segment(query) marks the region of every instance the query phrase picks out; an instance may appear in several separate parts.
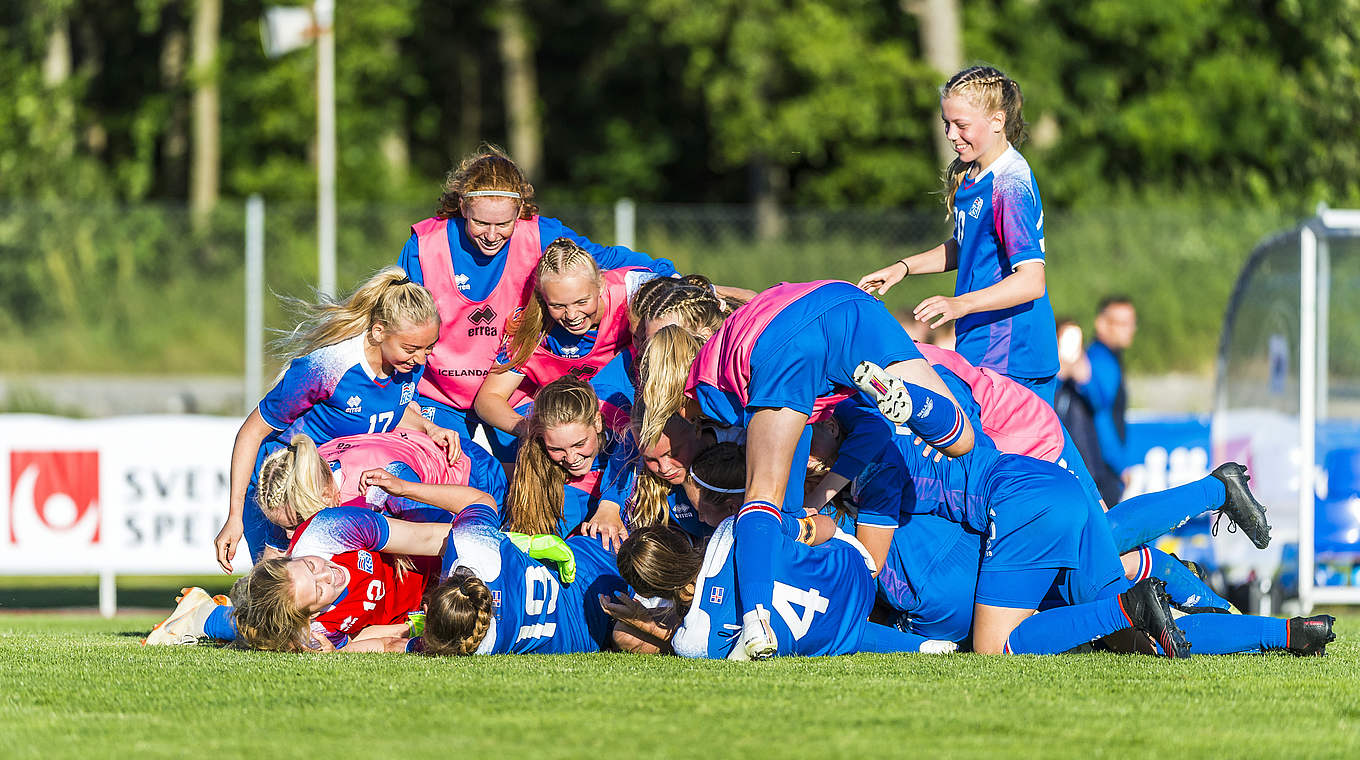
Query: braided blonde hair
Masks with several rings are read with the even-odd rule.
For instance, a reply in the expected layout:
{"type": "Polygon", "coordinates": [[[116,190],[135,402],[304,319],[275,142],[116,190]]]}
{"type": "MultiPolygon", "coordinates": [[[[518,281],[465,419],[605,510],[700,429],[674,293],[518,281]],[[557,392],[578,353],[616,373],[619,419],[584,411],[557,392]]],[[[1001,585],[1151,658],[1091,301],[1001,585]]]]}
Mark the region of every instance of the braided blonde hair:
{"type": "MultiPolygon", "coordinates": [[[[1022,143],[1026,134],[1026,124],[1022,116],[1023,96],[1019,85],[999,70],[991,66],[979,65],[962,70],[949,79],[940,90],[941,99],[956,96],[964,97],[970,103],[988,113],[1003,112],[1005,117],[1005,134],[1008,141],[1014,147],[1022,143]]],[[[971,165],[955,157],[944,173],[947,189],[946,205],[952,219],[954,198],[971,165]]]]}
{"type": "Polygon", "coordinates": [[[603,288],[603,277],[598,265],[590,254],[569,238],[559,238],[552,242],[544,252],[535,269],[533,280],[534,297],[530,299],[518,316],[507,326],[508,363],[496,365],[492,371],[501,372],[520,367],[528,360],[547,334],[550,328],[541,291],[542,283],[546,280],[572,275],[586,277],[593,280],[598,290],[603,288]]]}
{"type": "Polygon", "coordinates": [[[490,628],[493,610],[493,597],[485,583],[466,567],[458,567],[437,587],[428,594],[425,629],[422,635],[423,653],[432,656],[465,656],[475,654],[490,628]]]}
{"type": "Polygon", "coordinates": [[[290,445],[269,455],[261,465],[257,489],[257,497],[260,508],[271,522],[286,529],[293,529],[319,511],[335,505],[326,498],[326,485],[333,483],[330,468],[319,453],[315,441],[306,434],[297,434],[290,445]]]}

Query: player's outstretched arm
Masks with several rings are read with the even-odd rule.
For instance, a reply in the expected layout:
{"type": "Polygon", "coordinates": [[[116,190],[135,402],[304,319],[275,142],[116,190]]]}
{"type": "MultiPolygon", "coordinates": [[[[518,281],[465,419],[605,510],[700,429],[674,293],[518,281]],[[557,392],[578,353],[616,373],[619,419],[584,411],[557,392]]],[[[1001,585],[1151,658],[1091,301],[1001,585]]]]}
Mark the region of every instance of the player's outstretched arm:
{"type": "Polygon", "coordinates": [[[229,511],[227,519],[214,540],[216,558],[223,571],[229,573],[233,571],[231,561],[234,557],[239,543],[244,533],[243,519],[246,493],[260,445],[274,430],[255,409],[248,416],[238,431],[233,448],[230,466],[229,511]]]}

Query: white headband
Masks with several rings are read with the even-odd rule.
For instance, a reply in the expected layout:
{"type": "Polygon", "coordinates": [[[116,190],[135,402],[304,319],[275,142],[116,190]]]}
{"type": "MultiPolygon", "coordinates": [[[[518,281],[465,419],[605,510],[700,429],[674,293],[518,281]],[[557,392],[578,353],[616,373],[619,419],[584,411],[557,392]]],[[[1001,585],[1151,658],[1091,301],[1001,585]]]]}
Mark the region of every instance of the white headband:
{"type": "Polygon", "coordinates": [[[690,475],[699,486],[707,490],[717,493],[732,494],[743,493],[745,488],[739,488],[729,489],[716,487],[705,482],[691,470],[690,475]]]}
{"type": "Polygon", "coordinates": [[[490,190],[484,190],[482,191],[473,191],[464,193],[463,197],[467,198],[474,197],[483,197],[488,196],[518,199],[522,197],[519,193],[510,191],[490,190]]]}

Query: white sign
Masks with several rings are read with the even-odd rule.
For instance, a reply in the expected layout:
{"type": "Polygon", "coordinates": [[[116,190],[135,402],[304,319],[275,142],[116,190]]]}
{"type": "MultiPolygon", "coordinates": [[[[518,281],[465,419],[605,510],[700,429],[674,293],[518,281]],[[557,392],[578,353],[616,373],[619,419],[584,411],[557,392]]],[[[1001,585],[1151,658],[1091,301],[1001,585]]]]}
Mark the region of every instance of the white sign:
{"type": "MultiPolygon", "coordinates": [[[[112,572],[125,573],[219,573],[212,543],[228,512],[228,467],[239,419],[202,416],[150,416],[81,420],[35,415],[0,415],[0,574],[112,572]]],[[[249,568],[249,556],[243,541],[232,564],[238,572],[249,568]]]]}

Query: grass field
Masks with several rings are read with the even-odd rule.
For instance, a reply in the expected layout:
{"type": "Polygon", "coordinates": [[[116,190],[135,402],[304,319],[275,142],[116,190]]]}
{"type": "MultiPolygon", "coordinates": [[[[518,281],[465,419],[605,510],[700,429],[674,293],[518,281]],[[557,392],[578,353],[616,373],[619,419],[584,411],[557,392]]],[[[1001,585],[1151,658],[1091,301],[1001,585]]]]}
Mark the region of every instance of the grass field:
{"type": "Polygon", "coordinates": [[[0,757],[384,757],[516,758],[686,757],[979,757],[1308,758],[1360,756],[1360,642],[1360,614],[1343,615],[1337,625],[1340,636],[1325,659],[1272,656],[1199,657],[1186,662],[1106,654],[1048,657],[881,655],[743,663],[708,662],[616,654],[430,659],[406,655],[281,655],[200,647],[142,648],[137,642],[157,618],[134,614],[105,620],[92,615],[0,613],[0,757]]]}

